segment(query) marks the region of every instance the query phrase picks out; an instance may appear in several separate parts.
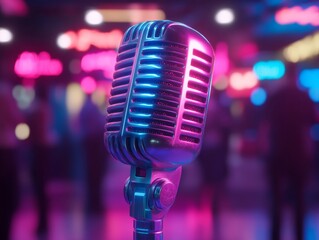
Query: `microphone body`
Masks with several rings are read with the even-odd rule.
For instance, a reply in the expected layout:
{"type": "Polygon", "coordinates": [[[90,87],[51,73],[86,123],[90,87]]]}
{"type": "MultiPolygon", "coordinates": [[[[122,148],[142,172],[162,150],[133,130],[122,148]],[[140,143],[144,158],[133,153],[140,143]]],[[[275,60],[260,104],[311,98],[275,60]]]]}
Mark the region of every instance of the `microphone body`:
{"type": "Polygon", "coordinates": [[[144,22],[130,27],[125,33],[119,48],[107,113],[105,138],[105,143],[109,151],[114,158],[126,164],[131,165],[131,174],[125,186],[125,197],[131,207],[131,216],[135,218],[135,230],[134,239],[162,239],[161,220],[175,200],[181,172],[181,166],[190,162],[195,159],[200,150],[203,137],[211,86],[214,57],[213,49],[207,40],[199,33],[193,29],[183,24],[165,20],[144,22]]]}

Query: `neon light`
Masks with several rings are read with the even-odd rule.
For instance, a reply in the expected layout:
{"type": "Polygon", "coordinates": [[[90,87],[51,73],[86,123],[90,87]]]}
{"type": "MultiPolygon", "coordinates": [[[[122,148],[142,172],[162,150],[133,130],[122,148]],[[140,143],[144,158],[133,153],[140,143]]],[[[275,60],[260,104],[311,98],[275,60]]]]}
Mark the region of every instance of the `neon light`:
{"type": "Polygon", "coordinates": [[[319,102],[319,88],[313,88],[309,89],[308,96],[309,94],[310,99],[315,102],[319,102]]]}
{"type": "Polygon", "coordinates": [[[97,85],[95,79],[94,79],[91,77],[86,77],[82,79],[81,83],[81,87],[83,91],[84,92],[88,94],[89,94],[93,93],[96,89],[97,85]]]}
{"type": "Polygon", "coordinates": [[[109,32],[100,32],[96,30],[82,29],[77,32],[69,31],[59,35],[57,39],[57,43],[60,48],[69,49],[75,49],[79,51],[86,51],[92,46],[102,49],[117,49],[122,39],[123,35],[122,31],[115,29],[109,32]]]}
{"type": "Polygon", "coordinates": [[[18,58],[15,63],[14,70],[17,75],[21,77],[34,79],[39,77],[42,76],[57,76],[61,74],[63,69],[61,61],[56,59],[51,59],[51,56],[46,52],[40,52],[39,54],[32,52],[22,52],[18,58]]]}
{"type": "Polygon", "coordinates": [[[29,138],[30,134],[30,127],[25,123],[20,123],[16,126],[15,131],[15,135],[18,140],[25,140],[29,138]]]}
{"type": "Polygon", "coordinates": [[[258,81],[256,75],[251,71],[250,71],[243,73],[235,72],[231,74],[230,79],[230,85],[233,89],[238,90],[250,89],[254,87],[258,84],[258,81]]]}
{"type": "Polygon", "coordinates": [[[229,64],[228,47],[226,43],[222,42],[221,42],[217,44],[215,54],[214,73],[215,80],[218,76],[219,76],[227,73],[229,69],[229,64]]]}
{"type": "Polygon", "coordinates": [[[85,20],[88,24],[93,25],[99,25],[103,23],[103,16],[99,11],[95,10],[90,10],[86,12],[85,16],[85,20]]]}
{"type": "Polygon", "coordinates": [[[9,29],[5,28],[0,28],[0,43],[7,43],[11,42],[13,38],[13,34],[12,33],[9,29]]]}
{"type": "Polygon", "coordinates": [[[295,42],[284,48],[283,53],[284,57],[287,61],[296,63],[302,61],[312,58],[319,55],[319,32],[315,33],[295,42]]]}
{"type": "Polygon", "coordinates": [[[235,98],[240,97],[250,97],[250,96],[252,92],[259,84],[257,77],[251,69],[242,69],[242,70],[231,73],[229,80],[229,85],[227,89],[227,93],[229,97],[233,97],[235,98]]]}
{"type": "Polygon", "coordinates": [[[281,9],[275,13],[275,18],[276,22],[282,25],[296,23],[300,25],[306,25],[319,26],[319,7],[315,6],[311,6],[307,8],[304,9],[300,6],[293,6],[295,7],[281,9]]]}
{"type": "Polygon", "coordinates": [[[166,19],[166,17],[164,11],[160,9],[139,9],[143,5],[134,4],[128,9],[99,9],[97,10],[103,17],[104,22],[128,22],[132,24],[134,24],[145,21],[158,20],[162,20],[166,19]]]}
{"type": "Polygon", "coordinates": [[[318,88],[319,90],[319,69],[305,69],[301,71],[299,77],[299,83],[301,87],[308,88],[318,88]]]}
{"type": "Polygon", "coordinates": [[[81,61],[81,67],[83,71],[87,72],[91,72],[97,70],[103,70],[105,78],[112,78],[114,72],[114,68],[116,61],[117,54],[116,51],[111,50],[109,51],[105,51],[97,53],[88,54],[84,55],[81,61]]]}
{"type": "Polygon", "coordinates": [[[253,70],[259,80],[275,80],[283,77],[285,73],[285,66],[283,62],[278,60],[273,60],[269,61],[262,61],[258,62],[253,66],[253,70]]]}
{"type": "Polygon", "coordinates": [[[251,94],[250,99],[253,105],[258,106],[260,106],[264,104],[267,98],[267,94],[265,90],[261,88],[258,88],[254,90],[253,91],[251,94]]]}
{"type": "Polygon", "coordinates": [[[225,9],[221,9],[216,13],[215,17],[215,21],[219,24],[224,25],[230,24],[234,22],[235,16],[233,10],[229,8],[223,8],[225,9]]]}

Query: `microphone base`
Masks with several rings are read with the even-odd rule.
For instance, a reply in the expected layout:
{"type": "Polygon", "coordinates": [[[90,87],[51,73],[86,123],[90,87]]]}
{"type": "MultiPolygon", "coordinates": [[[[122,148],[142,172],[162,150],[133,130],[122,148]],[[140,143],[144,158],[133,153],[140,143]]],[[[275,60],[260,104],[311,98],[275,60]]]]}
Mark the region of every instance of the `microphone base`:
{"type": "Polygon", "coordinates": [[[134,240],[163,240],[163,223],[162,219],[156,220],[143,221],[134,219],[134,240]]]}

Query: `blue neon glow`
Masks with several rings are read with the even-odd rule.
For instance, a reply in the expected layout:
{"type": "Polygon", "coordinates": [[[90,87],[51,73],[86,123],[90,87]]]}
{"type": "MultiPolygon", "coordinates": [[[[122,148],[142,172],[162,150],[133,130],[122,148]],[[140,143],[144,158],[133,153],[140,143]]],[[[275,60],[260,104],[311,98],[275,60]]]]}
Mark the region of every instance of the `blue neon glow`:
{"type": "Polygon", "coordinates": [[[311,127],[310,132],[311,138],[316,141],[319,141],[319,124],[315,124],[311,127]]]}
{"type": "Polygon", "coordinates": [[[311,100],[315,102],[319,102],[319,88],[310,88],[308,94],[311,100]]]}
{"type": "Polygon", "coordinates": [[[260,106],[264,104],[267,98],[267,94],[265,90],[261,88],[258,88],[254,90],[251,94],[250,99],[253,105],[258,106],[260,106]]]}
{"type": "Polygon", "coordinates": [[[314,88],[319,89],[319,69],[317,68],[315,69],[305,69],[300,72],[299,79],[299,83],[302,87],[307,88],[314,88]]]}
{"type": "Polygon", "coordinates": [[[254,72],[259,80],[275,80],[279,79],[283,77],[285,73],[285,66],[283,62],[279,60],[271,60],[269,61],[261,61],[254,64],[253,69],[254,72]]]}

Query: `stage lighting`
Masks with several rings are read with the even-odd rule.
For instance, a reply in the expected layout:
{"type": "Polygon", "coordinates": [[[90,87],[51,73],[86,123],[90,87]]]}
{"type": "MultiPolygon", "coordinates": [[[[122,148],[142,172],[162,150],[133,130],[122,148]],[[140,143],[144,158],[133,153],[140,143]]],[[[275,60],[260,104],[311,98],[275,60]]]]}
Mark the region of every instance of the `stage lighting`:
{"type": "Polygon", "coordinates": [[[235,16],[233,10],[229,8],[223,8],[225,9],[221,9],[216,13],[215,17],[215,21],[219,24],[223,25],[227,25],[233,23],[235,19],[235,16]]]}
{"type": "Polygon", "coordinates": [[[95,10],[90,10],[86,12],[85,16],[85,20],[88,24],[93,25],[99,25],[103,23],[104,21],[103,16],[99,11],[95,10]]]}
{"type": "Polygon", "coordinates": [[[9,29],[5,28],[0,28],[0,43],[7,43],[11,42],[13,38],[13,34],[12,33],[9,29]]]}

